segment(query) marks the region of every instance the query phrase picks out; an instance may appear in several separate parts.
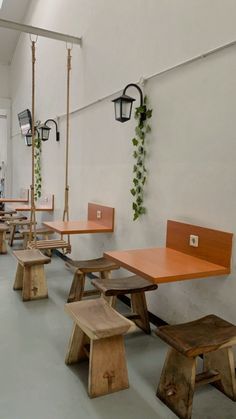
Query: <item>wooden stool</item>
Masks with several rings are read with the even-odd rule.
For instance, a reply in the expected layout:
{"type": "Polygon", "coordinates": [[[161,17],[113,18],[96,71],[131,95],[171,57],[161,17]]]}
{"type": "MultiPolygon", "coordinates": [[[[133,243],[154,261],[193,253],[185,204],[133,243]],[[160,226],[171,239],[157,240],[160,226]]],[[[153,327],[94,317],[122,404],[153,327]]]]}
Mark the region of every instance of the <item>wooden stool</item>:
{"type": "Polygon", "coordinates": [[[44,255],[38,250],[19,250],[12,253],[17,257],[18,263],[13,290],[22,290],[22,297],[23,301],[33,300],[47,298],[48,294],[47,285],[44,270],[44,264],[47,264],[51,262],[50,258],[44,255]]]}
{"type": "Polygon", "coordinates": [[[7,226],[4,224],[0,224],[0,254],[5,254],[7,253],[6,240],[6,233],[8,230],[8,226],[7,226]]]}
{"type": "Polygon", "coordinates": [[[127,332],[134,324],[122,316],[113,309],[109,305],[104,299],[100,298],[99,299],[87,300],[66,304],[65,308],[68,313],[74,320],[74,325],[65,361],[67,365],[76,363],[84,359],[89,358],[89,368],[88,393],[90,397],[95,397],[118,391],[129,387],[128,377],[125,354],[123,334],[127,332]]]}
{"type": "Polygon", "coordinates": [[[157,331],[157,335],[172,347],[169,352],[166,359],[161,376],[157,392],[157,396],[178,416],[182,419],[190,419],[192,411],[192,403],[195,387],[202,384],[213,383],[216,388],[234,401],[236,401],[236,386],[234,360],[232,346],[236,344],[236,326],[214,315],[209,315],[194,321],[183,324],[172,326],[161,326],[157,331]],[[203,354],[204,361],[203,372],[196,375],[196,357],[203,354]]]}
{"type": "Polygon", "coordinates": [[[98,294],[98,291],[96,290],[85,291],[85,282],[86,274],[99,273],[101,278],[109,278],[111,270],[119,269],[119,265],[113,262],[108,260],[107,258],[102,257],[100,258],[87,260],[75,261],[70,261],[65,264],[74,274],[72,283],[67,301],[68,302],[80,301],[84,297],[93,295],[98,294]]]}
{"type": "Polygon", "coordinates": [[[31,221],[26,218],[28,217],[22,216],[11,216],[13,217],[8,217],[6,221],[9,226],[10,230],[10,233],[8,243],[12,248],[13,244],[15,238],[16,228],[20,226],[29,226],[31,223],[31,221]]]}
{"type": "Polygon", "coordinates": [[[158,288],[157,284],[150,283],[149,281],[141,277],[135,275],[130,277],[113,279],[95,279],[91,282],[108,300],[110,304],[114,307],[115,305],[116,296],[120,295],[131,294],[131,302],[132,314],[128,315],[127,317],[133,320],[136,324],[139,327],[148,334],[151,332],[149,321],[146,301],[145,292],[148,291],[154,290],[158,288]]]}

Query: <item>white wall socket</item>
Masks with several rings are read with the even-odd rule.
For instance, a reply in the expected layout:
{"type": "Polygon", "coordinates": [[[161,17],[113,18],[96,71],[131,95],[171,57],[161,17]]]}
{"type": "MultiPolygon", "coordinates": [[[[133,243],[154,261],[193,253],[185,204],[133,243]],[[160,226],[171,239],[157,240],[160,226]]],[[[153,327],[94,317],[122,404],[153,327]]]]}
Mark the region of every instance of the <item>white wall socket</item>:
{"type": "Polygon", "coordinates": [[[190,235],[189,240],[189,245],[193,247],[198,247],[199,243],[199,236],[194,235],[190,235]]]}
{"type": "Polygon", "coordinates": [[[97,210],[96,216],[97,214],[97,219],[101,219],[102,217],[102,211],[101,210],[97,210]]]}

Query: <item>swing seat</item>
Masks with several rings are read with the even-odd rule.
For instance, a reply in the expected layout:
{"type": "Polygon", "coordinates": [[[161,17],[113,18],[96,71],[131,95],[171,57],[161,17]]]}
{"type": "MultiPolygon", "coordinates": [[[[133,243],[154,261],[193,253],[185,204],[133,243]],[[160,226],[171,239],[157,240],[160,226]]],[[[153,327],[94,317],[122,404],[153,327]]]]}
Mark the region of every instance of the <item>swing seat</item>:
{"type": "Polygon", "coordinates": [[[71,245],[67,242],[64,240],[51,239],[47,240],[42,240],[32,241],[28,243],[28,248],[31,249],[47,250],[62,249],[66,252],[64,253],[71,253],[71,245]]]}

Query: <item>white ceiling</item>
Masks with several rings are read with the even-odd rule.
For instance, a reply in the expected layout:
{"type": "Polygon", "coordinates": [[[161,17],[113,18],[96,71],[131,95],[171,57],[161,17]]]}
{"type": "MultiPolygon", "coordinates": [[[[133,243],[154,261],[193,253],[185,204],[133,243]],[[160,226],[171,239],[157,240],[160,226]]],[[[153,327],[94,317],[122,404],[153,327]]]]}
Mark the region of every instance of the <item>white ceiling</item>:
{"type": "MultiPolygon", "coordinates": [[[[4,19],[19,22],[23,22],[25,16],[27,12],[31,0],[3,0],[3,4],[0,10],[0,19],[4,19]]],[[[20,33],[9,29],[0,28],[0,64],[10,64],[20,35],[20,33]]]]}

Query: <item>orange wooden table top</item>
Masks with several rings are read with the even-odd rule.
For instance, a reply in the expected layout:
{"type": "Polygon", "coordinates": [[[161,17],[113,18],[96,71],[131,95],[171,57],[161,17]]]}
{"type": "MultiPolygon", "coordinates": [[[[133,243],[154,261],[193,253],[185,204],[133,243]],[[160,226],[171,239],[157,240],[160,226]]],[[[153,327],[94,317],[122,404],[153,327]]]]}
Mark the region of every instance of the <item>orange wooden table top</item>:
{"type": "Polygon", "coordinates": [[[107,226],[97,222],[88,220],[83,220],[79,221],[59,221],[43,222],[43,224],[58,233],[63,234],[79,234],[94,233],[111,232],[114,230],[113,229],[107,226]]]}
{"type": "Polygon", "coordinates": [[[232,242],[233,234],[176,221],[167,220],[166,248],[157,248],[117,251],[113,251],[105,252],[104,255],[117,263],[121,266],[134,273],[144,277],[155,283],[161,283],[213,276],[222,275],[226,275],[230,273],[230,268],[232,248],[232,242]],[[190,246],[190,238],[193,234],[198,241],[198,246],[190,246]]]}
{"type": "Polygon", "coordinates": [[[28,199],[20,198],[0,198],[0,203],[11,203],[24,202],[28,202],[28,199]]]}
{"type": "MultiPolygon", "coordinates": [[[[17,211],[31,211],[31,205],[14,205],[14,209],[17,211]]],[[[49,207],[46,205],[38,205],[40,206],[36,206],[35,210],[37,211],[41,211],[52,212],[54,209],[50,207],[49,207]]]]}
{"type": "Polygon", "coordinates": [[[104,256],[116,262],[128,270],[134,273],[146,278],[151,281],[157,283],[161,283],[177,281],[211,276],[229,274],[230,270],[229,268],[206,261],[169,248],[151,248],[149,249],[143,249],[120,251],[105,252],[104,256]]]}
{"type": "Polygon", "coordinates": [[[71,221],[47,221],[43,222],[43,224],[58,233],[67,235],[76,234],[99,233],[105,233],[114,231],[114,208],[98,204],[92,203],[88,203],[88,211],[87,220],[71,221]]]}

